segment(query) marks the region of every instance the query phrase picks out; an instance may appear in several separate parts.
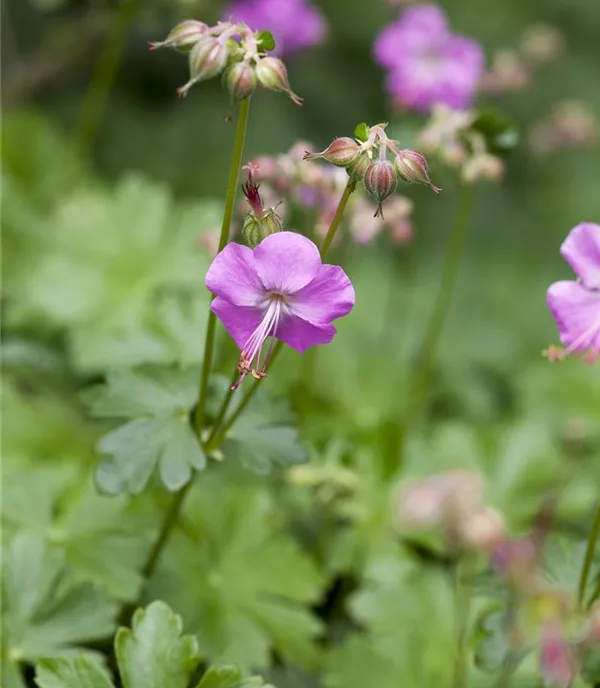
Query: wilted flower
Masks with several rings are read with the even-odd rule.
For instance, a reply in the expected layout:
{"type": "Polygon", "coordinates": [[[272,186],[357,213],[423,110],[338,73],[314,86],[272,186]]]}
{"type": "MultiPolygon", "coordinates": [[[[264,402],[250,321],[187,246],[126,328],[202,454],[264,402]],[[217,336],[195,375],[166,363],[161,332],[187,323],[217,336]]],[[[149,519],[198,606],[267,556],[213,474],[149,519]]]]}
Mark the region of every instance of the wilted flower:
{"type": "Polygon", "coordinates": [[[326,32],[326,24],[321,12],[306,0],[237,0],[225,8],[224,17],[244,22],[254,30],[259,31],[265,29],[271,31],[276,41],[275,54],[291,54],[305,49],[322,42],[326,32]]]}
{"type": "Polygon", "coordinates": [[[396,22],[386,27],[379,35],[374,46],[374,54],[376,61],[388,70],[387,89],[400,106],[421,110],[428,110],[437,103],[443,103],[454,109],[465,108],[471,103],[478,83],[483,73],[485,60],[482,48],[474,39],[451,34],[444,11],[435,4],[423,4],[407,8],[396,22]]]}
{"type": "Polygon", "coordinates": [[[547,302],[559,328],[561,343],[566,347],[561,354],[563,358],[571,354],[585,354],[585,361],[593,364],[600,355],[600,225],[593,223],[581,223],[571,231],[561,247],[561,255],[567,261],[578,277],[577,281],[560,281],[551,285],[547,293],[547,302]]]}
{"type": "Polygon", "coordinates": [[[264,377],[275,339],[282,341],[301,353],[311,346],[330,343],[336,331],[332,321],[349,313],[354,305],[355,295],[351,282],[341,267],[322,264],[318,249],[314,243],[300,234],[286,231],[267,236],[254,250],[235,243],[228,244],[212,263],[206,277],[206,286],[216,297],[210,307],[221,321],[240,349],[238,368],[241,377],[234,386],[235,390],[249,372],[257,378],[264,377]],[[272,341],[262,362],[262,350],[269,336],[272,341]]]}

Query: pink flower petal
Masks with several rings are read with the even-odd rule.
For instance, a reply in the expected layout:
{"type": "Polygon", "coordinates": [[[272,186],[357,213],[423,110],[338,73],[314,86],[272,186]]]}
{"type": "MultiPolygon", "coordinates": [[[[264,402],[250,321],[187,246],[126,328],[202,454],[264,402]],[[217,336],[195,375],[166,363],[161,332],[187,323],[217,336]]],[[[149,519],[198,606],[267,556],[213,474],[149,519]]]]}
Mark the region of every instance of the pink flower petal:
{"type": "Polygon", "coordinates": [[[257,273],[253,253],[250,248],[234,243],[230,243],[216,256],[209,268],[206,278],[206,286],[213,294],[239,306],[256,307],[264,298],[264,287],[257,273]]]}
{"type": "Polygon", "coordinates": [[[299,234],[292,232],[278,232],[266,237],[254,250],[254,259],[257,272],[266,290],[288,295],[295,293],[311,282],[321,265],[321,259],[316,245],[309,239],[299,234]]]}
{"type": "Polygon", "coordinates": [[[568,236],[561,246],[561,254],[588,289],[600,289],[600,225],[593,223],[581,223],[571,230],[568,236]]]}
{"type": "Polygon", "coordinates": [[[322,265],[313,280],[294,295],[288,303],[295,315],[310,323],[317,325],[329,323],[335,319],[347,315],[353,308],[355,301],[355,293],[352,285],[348,277],[341,267],[332,265],[322,265]]]}
{"type": "Polygon", "coordinates": [[[292,315],[289,315],[283,319],[278,329],[276,337],[302,354],[310,346],[330,343],[333,337],[336,333],[336,328],[329,324],[314,325],[292,315]]]}
{"type": "Polygon", "coordinates": [[[223,297],[219,296],[211,303],[211,309],[223,324],[236,343],[239,349],[242,350],[248,339],[260,324],[263,318],[263,313],[260,309],[232,304],[223,297]]]}
{"type": "Polygon", "coordinates": [[[570,350],[576,353],[583,353],[589,350],[592,355],[600,355],[600,292],[594,292],[587,289],[577,282],[573,281],[561,281],[551,285],[547,293],[547,302],[559,328],[561,343],[570,350]]]}

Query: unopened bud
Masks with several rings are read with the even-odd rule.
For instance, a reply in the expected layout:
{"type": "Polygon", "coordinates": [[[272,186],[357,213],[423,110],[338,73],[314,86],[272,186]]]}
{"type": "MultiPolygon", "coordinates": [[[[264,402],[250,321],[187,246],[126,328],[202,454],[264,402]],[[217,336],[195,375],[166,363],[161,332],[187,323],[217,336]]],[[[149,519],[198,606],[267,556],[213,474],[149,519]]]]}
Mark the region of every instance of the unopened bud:
{"type": "Polygon", "coordinates": [[[165,40],[160,42],[150,42],[150,50],[155,50],[164,47],[168,47],[173,48],[182,52],[188,52],[204,35],[209,27],[204,22],[193,20],[185,20],[174,27],[170,32],[165,40]]]}
{"type": "Polygon", "coordinates": [[[254,248],[266,237],[277,232],[282,231],[282,224],[281,220],[274,209],[268,209],[261,218],[253,213],[249,213],[244,222],[242,232],[249,246],[254,248]]]}
{"type": "Polygon", "coordinates": [[[363,181],[366,189],[376,202],[378,204],[375,217],[383,217],[382,205],[385,200],[394,193],[397,187],[397,178],[395,169],[393,164],[387,160],[376,160],[369,165],[365,173],[363,181]]]}
{"type": "Polygon", "coordinates": [[[246,62],[239,62],[228,67],[224,74],[224,83],[229,93],[234,101],[240,101],[251,96],[256,87],[257,80],[254,69],[246,62]]]}
{"type": "Polygon", "coordinates": [[[464,545],[477,550],[489,551],[502,542],[506,534],[505,523],[501,514],[493,509],[488,508],[474,514],[465,520],[460,529],[460,536],[464,545]]]}
{"type": "Polygon", "coordinates": [[[367,151],[362,151],[347,168],[348,174],[353,181],[363,181],[366,172],[371,162],[371,157],[367,151]]]}
{"type": "Polygon", "coordinates": [[[399,151],[395,158],[395,164],[396,170],[400,178],[411,183],[422,183],[428,185],[438,195],[441,189],[432,184],[429,175],[427,161],[424,155],[417,151],[405,149],[399,151]]]}
{"type": "Polygon", "coordinates": [[[281,60],[275,57],[267,56],[259,60],[256,66],[256,76],[260,84],[266,88],[271,90],[283,92],[289,95],[292,101],[298,105],[302,105],[303,99],[296,95],[291,89],[285,65],[281,60]]]}
{"type": "Polygon", "coordinates": [[[184,97],[195,83],[215,77],[225,68],[228,58],[229,52],[226,46],[219,38],[209,36],[204,38],[195,45],[189,55],[190,79],[186,84],[178,89],[179,95],[184,97]]]}
{"type": "Polygon", "coordinates": [[[319,153],[314,154],[307,152],[304,157],[305,160],[312,160],[322,158],[328,162],[339,167],[348,167],[356,160],[360,153],[360,148],[356,141],[349,137],[339,137],[334,140],[327,149],[319,153]]]}

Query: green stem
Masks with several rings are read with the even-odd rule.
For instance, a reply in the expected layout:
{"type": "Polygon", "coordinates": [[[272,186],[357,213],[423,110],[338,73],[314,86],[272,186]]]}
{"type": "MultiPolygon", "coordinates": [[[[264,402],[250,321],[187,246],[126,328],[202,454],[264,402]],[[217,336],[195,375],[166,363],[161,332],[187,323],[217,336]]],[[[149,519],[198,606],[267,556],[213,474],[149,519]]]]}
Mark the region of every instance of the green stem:
{"type": "MultiPolygon", "coordinates": [[[[228,241],[230,225],[233,213],[240,167],[243,153],[249,110],[250,101],[247,99],[242,102],[240,107],[229,179],[223,220],[218,251],[222,250],[228,241]]],[[[143,570],[144,581],[152,576],[161,553],[172,531],[178,520],[182,505],[187,494],[191,488],[196,474],[194,473],[188,483],[178,492],[174,495],[165,515],[158,537],[153,546],[143,570]]],[[[193,417],[195,431],[198,441],[202,443],[202,434],[207,390],[213,355],[216,318],[213,313],[209,311],[203,366],[200,386],[199,401],[193,417]]],[[[222,419],[227,411],[229,394],[224,401],[218,417],[222,419]]]]}
{"type": "Polygon", "coordinates": [[[587,588],[589,575],[598,539],[600,535],[600,502],[596,509],[588,539],[586,550],[579,581],[578,590],[578,605],[580,610],[583,610],[585,606],[585,595],[587,588]]]}
{"type": "Polygon", "coordinates": [[[115,11],[102,51],[93,73],[90,85],[86,92],[74,134],[74,147],[82,157],[87,155],[92,144],[100,122],[105,112],[110,91],[116,75],[129,30],[139,4],[139,0],[124,0],[115,11]]]}
{"type": "MultiPolygon", "coordinates": [[[[242,101],[239,110],[227,190],[224,213],[218,248],[218,254],[222,251],[228,241],[230,229],[234,208],[240,169],[244,148],[250,105],[250,99],[248,98],[242,101]]],[[[209,309],[204,352],[203,363],[198,400],[194,415],[194,425],[197,437],[200,441],[204,422],[207,391],[212,365],[214,350],[217,316],[209,309]]]]}
{"type": "Polygon", "coordinates": [[[356,181],[349,179],[338,205],[330,226],[320,249],[321,258],[324,258],[329,249],[339,227],[348,203],[350,197],[356,188],[356,181]]]}
{"type": "Polygon", "coordinates": [[[389,454],[384,469],[386,477],[391,476],[397,469],[402,457],[407,430],[421,411],[427,394],[431,371],[445,323],[452,297],[454,284],[457,276],[474,200],[474,188],[470,186],[463,186],[459,204],[451,232],[449,248],[444,263],[439,289],[428,322],[423,342],[421,357],[410,385],[409,406],[400,430],[399,450],[389,454]]]}
{"type": "MultiPolygon", "coordinates": [[[[247,390],[241,402],[229,419],[221,428],[216,424],[212,434],[206,445],[206,450],[209,451],[217,447],[221,442],[226,434],[246,408],[256,392],[259,386],[264,378],[255,379],[251,387],[247,390]]],[[[337,207],[333,218],[320,250],[320,255],[323,259],[328,251],[338,230],[351,195],[356,188],[356,182],[349,179],[337,207]]],[[[283,347],[283,343],[280,340],[275,346],[269,362],[271,367],[283,347]]],[[[231,397],[230,395],[227,400],[227,404],[229,404],[231,397]]]]}
{"type": "Polygon", "coordinates": [[[456,652],[452,688],[466,688],[468,675],[468,636],[473,584],[473,559],[468,555],[464,555],[457,563],[455,571],[455,608],[456,630],[456,652]]]}

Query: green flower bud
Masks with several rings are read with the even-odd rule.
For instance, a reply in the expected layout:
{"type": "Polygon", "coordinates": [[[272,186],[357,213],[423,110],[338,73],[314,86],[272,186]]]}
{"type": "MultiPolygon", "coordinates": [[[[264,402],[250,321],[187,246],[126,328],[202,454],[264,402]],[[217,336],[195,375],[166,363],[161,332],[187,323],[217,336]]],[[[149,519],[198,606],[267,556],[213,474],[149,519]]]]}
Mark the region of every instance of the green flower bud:
{"type": "Polygon", "coordinates": [[[365,173],[363,181],[366,189],[378,205],[375,217],[379,216],[383,218],[382,203],[391,195],[395,192],[398,182],[394,166],[389,160],[376,160],[369,165],[365,173]]]}
{"type": "Polygon", "coordinates": [[[350,177],[355,181],[362,181],[366,172],[366,171],[371,163],[371,157],[367,151],[362,151],[347,168],[347,171],[350,177]]]}
{"type": "Polygon", "coordinates": [[[258,80],[261,85],[268,89],[283,92],[289,95],[292,101],[298,105],[302,105],[303,99],[296,95],[291,89],[285,65],[281,60],[275,57],[267,56],[259,60],[256,66],[256,75],[258,80]]]}
{"type": "Polygon", "coordinates": [[[248,214],[244,221],[242,232],[248,244],[251,248],[255,248],[265,237],[280,231],[282,231],[282,224],[281,220],[274,209],[268,209],[262,217],[259,217],[253,213],[248,214]]]}
{"type": "Polygon", "coordinates": [[[234,101],[240,101],[251,96],[256,87],[257,81],[254,68],[246,62],[238,62],[228,67],[224,74],[224,85],[234,101]]]}
{"type": "Polygon", "coordinates": [[[303,159],[310,160],[321,158],[334,165],[341,167],[347,167],[353,163],[358,157],[360,153],[360,147],[354,139],[347,137],[335,138],[328,148],[321,152],[313,154],[307,153],[303,159]]]}
{"type": "Polygon", "coordinates": [[[227,46],[219,38],[208,36],[197,42],[191,51],[189,56],[190,80],[183,86],[178,89],[179,95],[184,97],[195,83],[213,78],[223,71],[227,63],[229,52],[227,46]]]}
{"type": "Polygon", "coordinates": [[[427,161],[424,155],[417,151],[405,149],[398,151],[394,161],[395,166],[398,176],[403,180],[412,183],[422,183],[428,185],[436,194],[440,193],[441,189],[432,183],[429,176],[427,161]]]}
{"type": "Polygon", "coordinates": [[[160,42],[150,42],[150,50],[155,50],[164,47],[170,47],[183,52],[189,52],[193,47],[204,35],[209,27],[204,22],[193,20],[185,20],[174,27],[170,32],[165,40],[160,42]]]}

